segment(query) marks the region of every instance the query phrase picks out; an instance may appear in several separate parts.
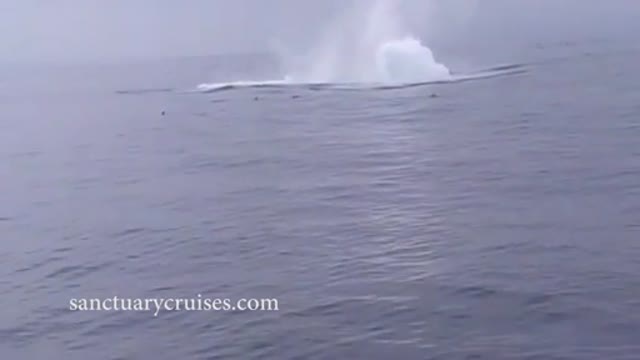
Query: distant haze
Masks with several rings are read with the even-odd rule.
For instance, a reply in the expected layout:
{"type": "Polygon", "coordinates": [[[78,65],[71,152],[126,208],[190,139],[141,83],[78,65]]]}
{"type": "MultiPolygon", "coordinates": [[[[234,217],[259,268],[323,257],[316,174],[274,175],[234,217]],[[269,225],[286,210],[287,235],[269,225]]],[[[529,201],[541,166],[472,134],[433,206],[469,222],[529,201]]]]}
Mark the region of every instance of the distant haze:
{"type": "MultiPolygon", "coordinates": [[[[279,46],[302,49],[322,35],[340,13],[355,3],[366,3],[366,0],[82,0],[5,0],[0,3],[0,62],[41,61],[76,61],[169,56],[186,56],[244,52],[264,52],[279,46]]],[[[401,2],[407,24],[423,39],[441,46],[462,46],[473,43],[475,39],[500,39],[505,37],[550,38],[558,34],[615,32],[623,36],[627,35],[630,42],[636,41],[637,19],[640,14],[640,2],[633,0],[590,1],[580,0],[446,0],[388,0],[401,2]]]]}

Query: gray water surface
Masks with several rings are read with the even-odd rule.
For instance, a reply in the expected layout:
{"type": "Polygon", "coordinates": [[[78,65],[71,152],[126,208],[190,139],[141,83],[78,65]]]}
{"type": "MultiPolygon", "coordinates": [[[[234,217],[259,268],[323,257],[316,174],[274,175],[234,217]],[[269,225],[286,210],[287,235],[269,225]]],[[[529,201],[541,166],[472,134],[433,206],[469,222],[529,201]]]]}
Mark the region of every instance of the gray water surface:
{"type": "Polygon", "coordinates": [[[640,85],[637,49],[621,47],[614,51],[559,50],[517,65],[522,71],[509,75],[452,84],[352,91],[304,86],[230,89],[206,94],[189,92],[210,73],[225,74],[219,58],[194,59],[181,65],[168,63],[7,71],[0,87],[0,263],[0,346],[2,358],[29,359],[518,359],[634,359],[640,356],[640,85]],[[70,298],[139,297],[193,297],[199,294],[214,298],[278,298],[278,312],[162,312],[157,318],[146,312],[70,312],[70,298]]]}

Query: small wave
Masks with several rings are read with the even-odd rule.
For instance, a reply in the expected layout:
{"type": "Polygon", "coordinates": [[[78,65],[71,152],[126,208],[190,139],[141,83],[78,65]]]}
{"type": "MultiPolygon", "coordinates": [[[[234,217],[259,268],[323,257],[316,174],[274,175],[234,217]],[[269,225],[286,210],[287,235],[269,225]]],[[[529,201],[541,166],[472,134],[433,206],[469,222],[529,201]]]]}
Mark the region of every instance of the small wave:
{"type": "Polygon", "coordinates": [[[260,81],[244,81],[220,83],[202,84],[198,86],[196,92],[201,93],[210,93],[249,88],[254,89],[275,88],[279,89],[284,88],[302,88],[306,90],[317,91],[322,91],[326,90],[337,91],[388,90],[401,89],[431,85],[440,85],[458,83],[463,82],[522,74],[528,71],[525,65],[521,64],[508,64],[493,67],[470,73],[458,74],[452,74],[449,79],[432,81],[400,83],[318,83],[293,82],[289,79],[260,81]]]}
{"type": "Polygon", "coordinates": [[[513,71],[514,70],[523,70],[526,66],[525,64],[521,64],[515,63],[517,64],[508,64],[500,65],[485,69],[479,72],[487,73],[492,72],[494,72],[513,71]]]}
{"type": "Polygon", "coordinates": [[[198,91],[204,93],[209,93],[222,91],[235,89],[240,88],[257,88],[276,87],[284,85],[291,84],[287,78],[282,80],[276,80],[254,81],[242,81],[204,84],[200,84],[197,88],[198,91]]]}
{"type": "Polygon", "coordinates": [[[127,95],[136,95],[154,93],[169,93],[174,92],[174,88],[151,88],[149,89],[138,89],[118,90],[117,89],[116,94],[127,95]]]}
{"type": "Polygon", "coordinates": [[[525,65],[519,64],[514,64],[512,65],[506,65],[487,69],[472,73],[456,75],[454,75],[450,82],[460,82],[474,80],[495,78],[498,77],[503,77],[527,73],[528,71],[525,65]]]}

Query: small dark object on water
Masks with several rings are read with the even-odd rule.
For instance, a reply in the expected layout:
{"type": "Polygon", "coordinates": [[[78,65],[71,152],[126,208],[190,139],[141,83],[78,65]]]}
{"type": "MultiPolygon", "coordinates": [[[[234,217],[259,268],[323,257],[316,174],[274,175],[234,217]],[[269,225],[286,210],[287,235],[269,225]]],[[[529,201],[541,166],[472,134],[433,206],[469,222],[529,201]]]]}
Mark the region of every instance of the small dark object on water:
{"type": "Polygon", "coordinates": [[[255,98],[254,96],[254,101],[258,101],[259,99],[260,98],[256,96],[255,98]]]}
{"type": "Polygon", "coordinates": [[[300,95],[292,95],[291,99],[292,98],[293,99],[297,99],[301,97],[300,95]]]}
{"type": "Polygon", "coordinates": [[[435,93],[431,94],[430,98],[436,98],[439,96],[435,93]]]}
{"type": "Polygon", "coordinates": [[[161,114],[163,116],[165,116],[166,112],[164,111],[162,111],[161,114]]]}

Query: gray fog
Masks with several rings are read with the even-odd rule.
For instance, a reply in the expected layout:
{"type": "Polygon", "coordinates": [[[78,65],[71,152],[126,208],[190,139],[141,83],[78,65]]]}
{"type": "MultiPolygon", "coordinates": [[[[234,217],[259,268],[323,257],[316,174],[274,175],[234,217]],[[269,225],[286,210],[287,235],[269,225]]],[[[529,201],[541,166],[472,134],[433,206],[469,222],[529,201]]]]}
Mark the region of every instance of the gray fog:
{"type": "MultiPolygon", "coordinates": [[[[0,62],[82,61],[205,55],[227,53],[262,52],[272,50],[274,46],[305,48],[318,39],[338,18],[367,0],[328,0],[322,1],[278,0],[59,0],[2,0],[0,4],[0,62]]],[[[640,14],[640,3],[633,0],[593,1],[571,0],[529,0],[525,1],[497,0],[490,1],[470,0],[443,1],[397,0],[401,5],[407,26],[419,37],[437,46],[467,48],[486,41],[497,42],[507,40],[526,41],[547,40],[558,36],[560,41],[577,33],[596,37],[600,34],[613,32],[627,41],[634,41],[637,28],[634,21],[640,14]]]]}

